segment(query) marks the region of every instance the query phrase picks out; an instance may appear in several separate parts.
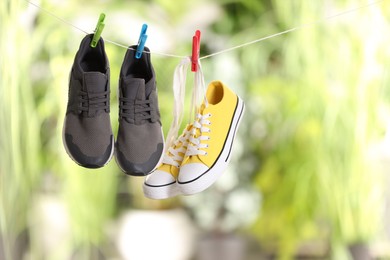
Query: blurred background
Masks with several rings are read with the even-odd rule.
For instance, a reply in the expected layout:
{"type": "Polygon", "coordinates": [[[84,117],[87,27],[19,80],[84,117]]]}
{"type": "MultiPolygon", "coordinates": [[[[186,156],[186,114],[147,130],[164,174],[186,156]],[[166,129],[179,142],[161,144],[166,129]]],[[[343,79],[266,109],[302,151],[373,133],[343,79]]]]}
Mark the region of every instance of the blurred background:
{"type": "MultiPolygon", "coordinates": [[[[62,144],[61,135],[67,101],[68,75],[74,58],[84,34],[23,0],[1,0],[0,8],[0,260],[34,259],[185,260],[335,259],[390,259],[390,193],[389,189],[390,139],[390,1],[380,1],[368,6],[366,0],[251,0],[181,1],[159,0],[136,1],[104,0],[30,0],[89,33],[93,31],[100,13],[107,14],[102,37],[126,45],[136,44],[143,23],[149,24],[147,45],[154,53],[151,59],[157,75],[160,107],[165,134],[171,122],[173,105],[172,82],[174,69],[181,59],[156,54],[190,55],[193,34],[197,28],[202,31],[201,56],[306,24],[310,26],[226,53],[202,60],[206,83],[219,78],[243,98],[246,104],[246,113],[239,129],[230,165],[220,179],[206,191],[196,195],[159,201],[146,199],[142,191],[143,178],[129,177],[122,173],[113,160],[103,169],[91,170],[77,166],[68,156],[62,144]],[[365,7],[332,19],[322,19],[364,5],[365,7]]],[[[111,121],[115,133],[118,126],[117,88],[119,71],[126,50],[106,41],[106,49],[111,67],[111,121]]],[[[193,73],[189,71],[186,98],[188,111],[192,89],[193,73]]],[[[188,120],[188,112],[182,125],[188,120]]]]}

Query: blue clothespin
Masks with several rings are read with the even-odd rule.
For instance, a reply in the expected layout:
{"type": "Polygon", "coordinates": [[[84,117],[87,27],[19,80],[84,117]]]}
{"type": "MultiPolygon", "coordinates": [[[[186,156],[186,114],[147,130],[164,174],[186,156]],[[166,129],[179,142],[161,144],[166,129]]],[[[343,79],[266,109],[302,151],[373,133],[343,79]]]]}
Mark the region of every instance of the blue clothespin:
{"type": "Polygon", "coordinates": [[[140,35],[136,52],[135,57],[135,58],[140,59],[142,55],[147,37],[146,33],[148,26],[147,24],[143,24],[140,35]]]}

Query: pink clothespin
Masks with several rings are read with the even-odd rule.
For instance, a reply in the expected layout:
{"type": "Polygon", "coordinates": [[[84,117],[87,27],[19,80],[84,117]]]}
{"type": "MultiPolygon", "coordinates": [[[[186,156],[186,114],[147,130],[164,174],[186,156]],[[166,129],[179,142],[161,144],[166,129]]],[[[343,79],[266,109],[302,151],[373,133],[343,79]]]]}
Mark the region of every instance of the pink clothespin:
{"type": "Polygon", "coordinates": [[[192,52],[191,63],[192,61],[191,71],[196,72],[198,69],[198,63],[200,52],[200,40],[201,32],[198,30],[196,30],[194,37],[193,35],[192,48],[192,52]]]}

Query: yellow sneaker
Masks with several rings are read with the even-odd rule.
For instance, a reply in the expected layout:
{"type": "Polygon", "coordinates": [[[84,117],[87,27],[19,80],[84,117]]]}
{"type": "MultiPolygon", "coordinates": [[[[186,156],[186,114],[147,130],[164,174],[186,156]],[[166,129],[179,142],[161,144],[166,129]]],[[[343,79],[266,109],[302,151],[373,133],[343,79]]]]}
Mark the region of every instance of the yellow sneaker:
{"type": "Polygon", "coordinates": [[[186,152],[189,139],[191,133],[192,125],[188,125],[184,130],[182,134],[173,144],[167,151],[163,158],[162,164],[152,173],[146,177],[143,187],[144,195],[149,198],[154,199],[164,199],[176,196],[180,193],[177,187],[176,182],[179,172],[179,168],[186,152]]]}
{"type": "Polygon", "coordinates": [[[185,195],[195,194],[204,190],[213,184],[226,168],[230,159],[232,146],[237,130],[240,121],[244,112],[244,104],[242,100],[226,86],[221,81],[212,81],[208,87],[206,95],[206,99],[201,106],[193,124],[186,153],[181,165],[177,181],[180,192],[185,195]]]}

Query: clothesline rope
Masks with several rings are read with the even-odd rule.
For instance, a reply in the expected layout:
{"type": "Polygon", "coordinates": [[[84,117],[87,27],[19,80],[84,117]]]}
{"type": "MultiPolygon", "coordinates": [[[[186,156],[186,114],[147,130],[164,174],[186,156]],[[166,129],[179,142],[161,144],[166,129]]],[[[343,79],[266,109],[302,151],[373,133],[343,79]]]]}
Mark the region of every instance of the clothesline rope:
{"type": "Polygon", "coordinates": [[[64,19],[45,9],[39,5],[34,3],[27,0],[26,0],[27,2],[33,6],[34,6],[47,14],[57,19],[65,24],[74,28],[86,34],[89,34],[86,31],[76,26],[64,19]]]}
{"type": "MultiPolygon", "coordinates": [[[[321,19],[312,22],[299,25],[290,29],[267,36],[248,42],[235,46],[204,56],[200,57],[199,60],[205,59],[221,54],[235,50],[241,48],[269,39],[285,34],[308,27],[312,27],[326,22],[329,20],[352,13],[369,7],[378,4],[386,0],[378,0],[353,8],[347,10],[333,15],[327,16],[321,19]]],[[[37,4],[30,1],[26,0],[28,3],[60,21],[65,24],[74,28],[88,35],[88,32],[69,22],[37,4]]],[[[151,52],[143,51],[146,53],[150,53],[162,56],[177,58],[184,58],[188,56],[186,56],[164,53],[155,52],[151,52]]],[[[111,40],[105,39],[106,42],[110,43],[122,48],[129,49],[129,46],[124,45],[111,40]]]]}
{"type": "Polygon", "coordinates": [[[368,7],[379,4],[379,3],[385,1],[383,0],[377,0],[379,1],[372,2],[353,8],[344,11],[333,15],[327,16],[321,19],[311,22],[299,25],[293,28],[280,32],[261,38],[248,42],[223,50],[204,56],[199,59],[204,59],[235,50],[241,48],[269,39],[298,30],[308,27],[311,27],[316,26],[323,23],[327,21],[344,15],[349,14],[368,7]]]}
{"type": "MultiPolygon", "coordinates": [[[[57,19],[63,23],[74,28],[86,34],[90,34],[88,32],[71,23],[64,19],[58,16],[52,12],[44,8],[39,5],[28,0],[25,1],[47,14],[57,19]]],[[[182,58],[181,59],[186,57],[188,56],[183,56],[171,54],[155,52],[142,51],[145,53],[150,53],[162,56],[178,58],[182,58]]],[[[105,38],[104,41],[112,44],[122,48],[129,49],[133,49],[129,47],[129,46],[121,44],[111,40],[105,38]]],[[[92,33],[94,32],[89,32],[92,33]]]]}

